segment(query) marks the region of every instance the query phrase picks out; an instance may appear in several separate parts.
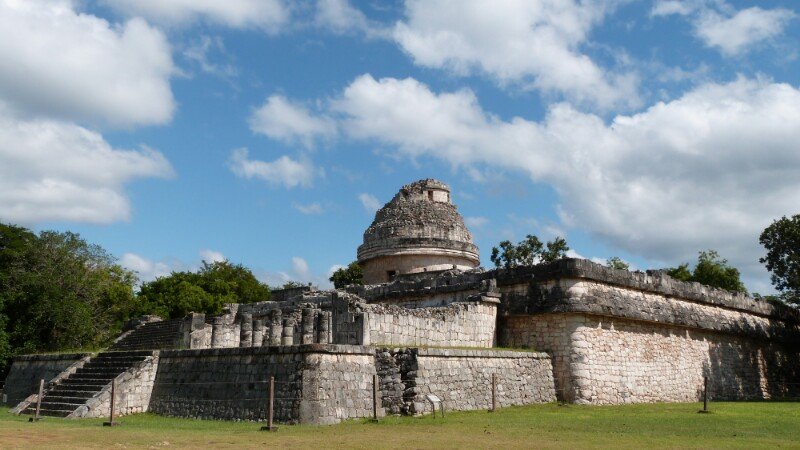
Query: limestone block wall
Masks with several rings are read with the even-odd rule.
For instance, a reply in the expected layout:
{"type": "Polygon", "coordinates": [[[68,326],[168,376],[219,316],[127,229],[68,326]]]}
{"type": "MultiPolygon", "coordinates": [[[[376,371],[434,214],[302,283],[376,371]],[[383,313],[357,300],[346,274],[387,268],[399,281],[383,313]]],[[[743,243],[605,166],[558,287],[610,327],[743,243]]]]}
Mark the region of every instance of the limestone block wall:
{"type": "Polygon", "coordinates": [[[454,303],[444,307],[416,308],[412,309],[397,306],[374,304],[362,305],[366,315],[369,341],[373,345],[470,347],[493,347],[495,342],[495,336],[497,305],[489,301],[482,302],[454,303]]]}
{"type": "Polygon", "coordinates": [[[250,347],[190,350],[162,351],[150,401],[150,411],[159,414],[193,418],[261,421],[266,419],[269,377],[275,377],[274,419],[281,422],[321,424],[334,423],[347,418],[362,417],[371,414],[371,383],[374,372],[374,352],[364,347],[310,344],[284,347],[250,347]]]}
{"type": "Polygon", "coordinates": [[[38,392],[39,380],[44,379],[46,384],[63,372],[82,359],[90,355],[89,353],[66,353],[62,354],[21,355],[14,358],[4,384],[4,392],[7,404],[17,404],[29,396],[38,392]]]}
{"type": "Polygon", "coordinates": [[[497,378],[497,407],[549,402],[556,400],[551,359],[546,353],[511,351],[425,348],[394,349],[383,348],[377,350],[376,359],[381,380],[382,405],[389,413],[418,414],[430,412],[431,407],[425,396],[432,393],[442,399],[447,410],[464,410],[485,409],[491,406],[491,385],[493,373],[497,378]]]}
{"type": "Polygon", "coordinates": [[[783,344],[729,334],[614,318],[579,314],[549,314],[545,315],[510,317],[506,322],[510,345],[528,345],[553,353],[554,373],[560,396],[566,400],[581,403],[609,404],[672,401],[697,401],[702,397],[703,376],[709,376],[709,391],[712,398],[734,400],[776,398],[797,395],[797,389],[788,383],[800,376],[797,349],[783,344]]]}
{"type": "MultiPolygon", "coordinates": [[[[159,362],[159,351],[154,351],[152,355],[115,378],[116,385],[115,390],[115,415],[121,416],[146,412],[148,411],[159,362]]],[[[110,384],[89,400],[74,413],[69,416],[70,418],[109,417],[111,405],[111,389],[110,384]]]]}

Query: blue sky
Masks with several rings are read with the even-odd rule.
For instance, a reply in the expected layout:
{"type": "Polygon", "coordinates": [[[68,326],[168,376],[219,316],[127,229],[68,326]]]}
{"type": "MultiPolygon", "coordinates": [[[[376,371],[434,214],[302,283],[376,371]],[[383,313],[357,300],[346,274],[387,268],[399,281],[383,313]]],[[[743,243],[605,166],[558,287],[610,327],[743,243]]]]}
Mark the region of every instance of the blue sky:
{"type": "Polygon", "coordinates": [[[617,255],[641,270],[694,261],[699,250],[716,249],[742,271],[750,291],[771,292],[768,275],[759,263],[758,233],[774,219],[797,213],[800,202],[800,11],[795,2],[567,0],[475,2],[461,1],[381,2],[245,0],[207,1],[161,0],[39,1],[0,0],[0,218],[37,229],[72,230],[109,250],[144,279],[199,266],[199,261],[226,258],[250,267],[264,280],[274,285],[290,279],[324,285],[331,269],[351,261],[375,210],[408,182],[433,176],[449,184],[488,267],[491,247],[503,239],[520,240],[529,232],[547,239],[563,234],[578,256],[600,260],[617,255]]]}

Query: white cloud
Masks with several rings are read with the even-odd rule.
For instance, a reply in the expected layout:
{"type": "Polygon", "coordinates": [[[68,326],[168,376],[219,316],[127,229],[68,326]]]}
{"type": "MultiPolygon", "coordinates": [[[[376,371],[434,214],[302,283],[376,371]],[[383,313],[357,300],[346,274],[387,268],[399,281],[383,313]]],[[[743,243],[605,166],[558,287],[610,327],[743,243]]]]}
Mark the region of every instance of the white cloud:
{"type": "Polygon", "coordinates": [[[366,211],[373,214],[379,210],[383,206],[381,202],[374,196],[370,194],[366,193],[362,193],[357,196],[366,211]]]}
{"type": "Polygon", "coordinates": [[[173,173],[171,166],[161,153],[147,148],[136,151],[113,148],[97,133],[73,124],[45,119],[25,120],[14,117],[0,106],[0,220],[29,224],[45,221],[73,221],[105,224],[130,218],[131,208],[124,191],[124,184],[139,178],[158,177],[170,177],[173,173]]]}
{"type": "Polygon", "coordinates": [[[318,202],[307,204],[296,204],[298,203],[292,204],[293,208],[304,214],[310,215],[317,214],[322,214],[324,211],[324,207],[318,202]]]}
{"type": "Polygon", "coordinates": [[[633,73],[616,73],[602,69],[579,49],[595,26],[600,23],[619,1],[525,0],[494,2],[489,6],[485,1],[441,0],[411,1],[406,2],[406,21],[397,23],[393,37],[418,65],[449,70],[464,75],[475,72],[488,74],[502,84],[513,83],[563,95],[570,100],[605,108],[617,105],[636,106],[639,102],[637,91],[638,79],[633,73]]]}
{"type": "Polygon", "coordinates": [[[169,263],[161,261],[157,262],[134,253],[124,253],[118,264],[127,269],[136,272],[141,282],[148,282],[160,277],[169,275],[173,271],[179,271],[183,267],[178,263],[169,263]]]}
{"type": "Polygon", "coordinates": [[[271,162],[250,159],[246,148],[241,148],[233,151],[229,160],[229,166],[235,175],[249,179],[258,178],[274,185],[281,185],[287,188],[302,187],[312,186],[314,178],[318,172],[314,167],[310,160],[306,159],[295,160],[285,155],[271,162]]]}
{"type": "Polygon", "coordinates": [[[774,39],[782,34],[789,22],[797,18],[797,14],[785,8],[765,9],[754,7],[738,10],[724,1],[697,0],[680,2],[672,0],[657,2],[651,11],[651,16],[666,16],[675,14],[689,17],[694,29],[695,34],[706,46],[718,49],[725,56],[735,56],[743,54],[760,44],[774,39]]]}
{"type": "Polygon", "coordinates": [[[183,56],[189,60],[197,64],[202,71],[209,74],[224,78],[230,78],[236,76],[238,71],[234,65],[229,63],[219,63],[212,61],[211,54],[215,53],[229,58],[222,38],[218,36],[213,37],[204,35],[183,50],[183,56]]]}
{"type": "Polygon", "coordinates": [[[506,122],[485,112],[469,90],[437,94],[414,79],[374,79],[368,75],[357,78],[333,104],[343,116],[343,127],[351,137],[397,146],[399,154],[414,158],[429,155],[463,168],[478,164],[526,172],[533,180],[552,184],[562,199],[559,206],[564,224],[576,224],[629,253],[668,263],[695,260],[698,249],[715,248],[750,277],[764,277],[764,268],[756,261],[762,252],[756,237],[774,218],[796,211],[800,198],[800,151],[800,89],[764,79],[741,79],[725,84],[705,83],[672,102],[656,104],[639,114],[615,117],[609,126],[598,116],[580,112],[565,103],[552,106],[542,123],[516,117],[506,122]]]}
{"type": "Polygon", "coordinates": [[[362,11],[352,6],[348,0],[317,0],[314,21],[316,25],[322,28],[327,29],[337,34],[362,33],[368,38],[385,37],[390,37],[391,32],[374,22],[369,20],[362,11]]]}
{"type": "Polygon", "coordinates": [[[220,252],[208,249],[200,250],[199,255],[202,261],[209,263],[220,262],[225,261],[226,257],[220,252]]]}
{"type": "Polygon", "coordinates": [[[0,98],[16,110],[21,112],[122,127],[165,123],[171,120],[175,104],[168,80],[175,71],[168,43],[163,34],[140,19],[133,19],[123,24],[113,24],[92,15],[78,13],[68,0],[32,0],[24,1],[2,0],[0,4],[0,71],[0,98]]]}
{"type": "Polygon", "coordinates": [[[200,21],[235,28],[258,28],[270,33],[276,32],[287,23],[290,15],[289,8],[280,0],[145,0],[103,0],[107,5],[124,14],[144,17],[151,21],[163,24],[177,26],[186,26],[200,21]]]}
{"type": "Polygon", "coordinates": [[[271,138],[289,143],[300,142],[308,148],[313,147],[316,140],[321,139],[328,139],[336,135],[335,123],[329,118],[323,116],[315,117],[304,106],[293,102],[280,95],[273,95],[268,97],[264,104],[254,110],[248,121],[252,131],[267,136],[271,138]]]}
{"type": "Polygon", "coordinates": [[[758,7],[752,7],[738,11],[735,15],[728,17],[715,12],[709,11],[701,15],[695,25],[697,34],[707,46],[718,48],[724,55],[731,56],[741,54],[758,44],[781,35],[790,21],[797,16],[791,11],[784,9],[765,10],[758,7]]]}

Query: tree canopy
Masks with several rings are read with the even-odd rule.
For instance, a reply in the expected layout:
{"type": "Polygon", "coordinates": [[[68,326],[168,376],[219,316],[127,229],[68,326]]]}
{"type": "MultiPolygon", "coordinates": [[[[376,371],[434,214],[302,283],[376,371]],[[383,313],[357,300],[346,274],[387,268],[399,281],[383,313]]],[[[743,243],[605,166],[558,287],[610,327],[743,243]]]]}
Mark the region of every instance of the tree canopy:
{"type": "Polygon", "coordinates": [[[333,272],[332,276],[328,279],[334,284],[334,287],[338,289],[346,286],[355,284],[359,285],[363,284],[363,272],[362,267],[355,261],[350,263],[347,267],[340,268],[333,272]]]}
{"type": "Polygon", "coordinates": [[[97,347],[106,344],[118,334],[122,325],[138,307],[133,290],[136,279],[134,274],[116,264],[114,258],[99,246],[89,244],[78,235],[68,232],[43,231],[37,235],[21,227],[0,224],[0,374],[4,371],[10,357],[16,354],[97,347]]]}
{"type": "Polygon", "coordinates": [[[519,266],[527,266],[543,262],[551,262],[565,257],[569,248],[565,240],[561,237],[557,237],[552,241],[548,241],[545,245],[535,235],[527,235],[525,239],[517,243],[516,245],[507,240],[500,242],[499,247],[493,247],[490,258],[496,267],[512,268],[519,266]]]}
{"type": "Polygon", "coordinates": [[[679,280],[686,281],[692,281],[718,288],[747,294],[747,290],[741,280],[739,270],[729,265],[727,260],[720,257],[716,251],[713,250],[699,251],[698,261],[693,270],[689,271],[689,264],[685,263],[673,268],[666,269],[667,274],[679,280]]]}
{"type": "Polygon", "coordinates": [[[800,215],[795,215],[790,218],[784,217],[775,221],[764,230],[760,236],[759,241],[767,251],[766,257],[760,258],[760,262],[764,263],[771,274],[771,280],[776,289],[782,292],[782,299],[791,303],[800,304],[800,215]]]}
{"type": "Polygon", "coordinates": [[[196,272],[187,271],[175,272],[142,285],[139,291],[140,313],[156,314],[164,318],[180,318],[191,312],[198,312],[208,314],[220,314],[225,303],[249,303],[269,300],[270,291],[267,285],[257,280],[249,269],[239,264],[231,264],[228,260],[209,263],[204,261],[202,267],[196,272]]]}

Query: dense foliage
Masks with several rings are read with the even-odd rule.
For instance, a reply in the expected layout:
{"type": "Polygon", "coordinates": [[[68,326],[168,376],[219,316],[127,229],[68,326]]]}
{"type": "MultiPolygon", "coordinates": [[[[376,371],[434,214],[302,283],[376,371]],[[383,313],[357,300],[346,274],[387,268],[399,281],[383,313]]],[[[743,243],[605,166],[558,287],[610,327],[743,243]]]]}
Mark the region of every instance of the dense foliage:
{"type": "Polygon", "coordinates": [[[784,217],[775,221],[762,232],[759,241],[767,251],[767,255],[759,259],[771,273],[771,280],[776,289],[782,292],[781,299],[791,303],[800,304],[800,215],[795,215],[790,218],[784,217]]]}
{"type": "Polygon", "coordinates": [[[136,280],[134,274],[115,264],[114,258],[99,246],[89,244],[74,233],[45,231],[37,235],[21,227],[0,224],[0,316],[0,374],[4,371],[10,357],[16,354],[97,347],[106,344],[118,334],[122,325],[138,307],[133,288],[136,280]]]}
{"type": "Polygon", "coordinates": [[[689,271],[689,263],[684,263],[677,267],[666,269],[667,273],[674,278],[684,281],[692,281],[711,286],[735,292],[748,293],[740,278],[740,274],[739,270],[729,265],[727,260],[720,257],[716,251],[712,250],[699,252],[698,261],[693,270],[689,271]]]}
{"type": "Polygon", "coordinates": [[[361,266],[355,261],[350,263],[347,267],[340,268],[333,272],[332,276],[328,279],[334,284],[334,287],[338,289],[346,286],[355,284],[359,285],[363,284],[363,271],[361,266]]]}
{"type": "Polygon", "coordinates": [[[496,267],[512,268],[519,266],[527,266],[543,262],[551,262],[565,257],[566,253],[569,249],[565,240],[561,237],[557,237],[552,241],[548,241],[545,245],[535,235],[527,235],[525,239],[516,244],[516,245],[507,240],[500,242],[499,247],[493,247],[490,258],[496,267]]]}
{"type": "Polygon", "coordinates": [[[183,317],[190,312],[198,312],[208,314],[220,314],[225,303],[249,303],[269,300],[270,291],[267,285],[257,280],[250,270],[244,266],[226,261],[209,263],[205,262],[197,272],[186,271],[182,272],[174,272],[167,276],[142,284],[139,293],[140,303],[139,313],[155,314],[165,318],[176,318],[183,317]]]}

